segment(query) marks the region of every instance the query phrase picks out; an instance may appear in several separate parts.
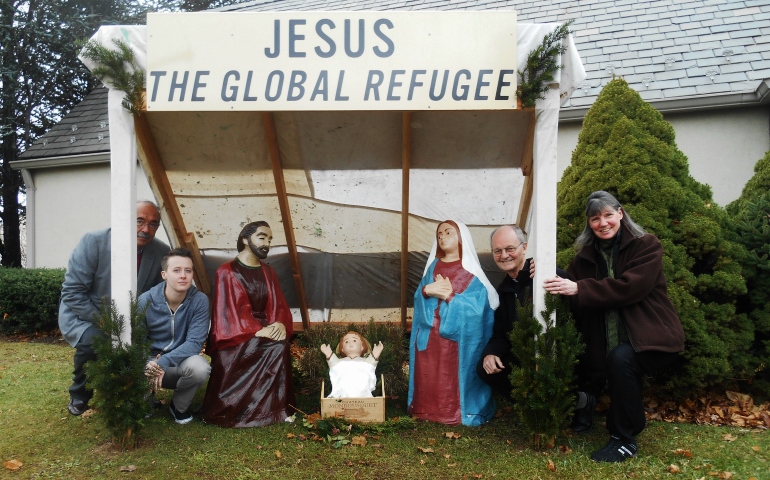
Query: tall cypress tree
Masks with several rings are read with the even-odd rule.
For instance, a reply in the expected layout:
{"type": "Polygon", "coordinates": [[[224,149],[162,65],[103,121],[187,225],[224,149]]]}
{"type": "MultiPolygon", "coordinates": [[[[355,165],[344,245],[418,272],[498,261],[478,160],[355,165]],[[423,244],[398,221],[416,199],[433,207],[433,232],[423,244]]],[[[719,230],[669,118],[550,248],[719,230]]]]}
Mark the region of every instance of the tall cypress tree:
{"type": "Polygon", "coordinates": [[[669,293],[683,324],[687,340],[681,368],[668,384],[680,392],[725,383],[745,375],[752,367],[745,348],[753,337],[753,329],[747,318],[736,313],[736,298],[747,291],[739,263],[741,247],[728,239],[731,223],[724,209],[713,203],[711,189],[690,177],[687,157],[676,147],[674,130],[652,106],[647,103],[621,79],[614,79],[605,86],[586,116],[571,165],[566,169],[558,187],[558,263],[565,268],[576,252],[572,244],[585,225],[585,201],[592,191],[605,190],[616,196],[636,222],[660,239],[664,248],[664,269],[669,285],[669,293]]]}
{"type": "Polygon", "coordinates": [[[738,306],[739,312],[745,313],[755,328],[755,342],[749,347],[751,362],[753,392],[762,394],[766,398],[770,393],[770,166],[770,151],[764,157],[757,162],[754,169],[755,174],[747,183],[738,199],[727,206],[727,210],[735,222],[736,241],[745,247],[745,255],[742,260],[743,272],[747,285],[747,294],[740,297],[738,306]]]}

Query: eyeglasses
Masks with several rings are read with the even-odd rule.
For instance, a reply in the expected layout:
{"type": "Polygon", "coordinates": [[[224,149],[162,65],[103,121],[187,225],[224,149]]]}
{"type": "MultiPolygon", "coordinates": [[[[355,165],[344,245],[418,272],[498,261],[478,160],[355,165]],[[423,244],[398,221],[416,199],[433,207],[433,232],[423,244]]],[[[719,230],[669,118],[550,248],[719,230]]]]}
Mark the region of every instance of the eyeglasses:
{"type": "Polygon", "coordinates": [[[143,220],[137,220],[137,228],[141,229],[145,227],[146,226],[150,228],[152,230],[157,230],[161,224],[157,221],[147,222],[143,220]]]}
{"type": "Polygon", "coordinates": [[[522,242],[516,246],[510,246],[506,247],[503,249],[496,249],[492,251],[494,257],[500,257],[504,251],[509,255],[513,255],[519,247],[520,247],[526,242],[522,242]]]}

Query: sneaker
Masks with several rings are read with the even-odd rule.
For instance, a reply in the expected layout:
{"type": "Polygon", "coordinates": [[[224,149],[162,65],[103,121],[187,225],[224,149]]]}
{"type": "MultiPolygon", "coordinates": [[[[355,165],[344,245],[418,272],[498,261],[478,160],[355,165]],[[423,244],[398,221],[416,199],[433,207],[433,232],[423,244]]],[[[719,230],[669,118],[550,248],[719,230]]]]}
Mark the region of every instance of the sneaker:
{"type": "Polygon", "coordinates": [[[596,406],[596,399],[592,394],[587,394],[587,403],[583,408],[575,409],[572,421],[570,427],[576,434],[581,434],[590,432],[594,426],[594,417],[596,406]]]}
{"type": "Polygon", "coordinates": [[[623,441],[619,437],[612,435],[609,440],[602,448],[591,455],[591,459],[598,462],[614,463],[618,463],[622,462],[628,458],[635,457],[637,453],[637,445],[635,441],[627,442],[623,441]]]}
{"type": "Polygon", "coordinates": [[[71,399],[68,405],[68,410],[71,415],[76,416],[81,416],[84,412],[88,410],[88,401],[79,400],[71,398],[71,399]]]}
{"type": "Polygon", "coordinates": [[[192,413],[188,411],[184,412],[179,412],[175,407],[172,400],[170,404],[170,411],[176,423],[183,425],[188,423],[192,421],[192,413]]]}

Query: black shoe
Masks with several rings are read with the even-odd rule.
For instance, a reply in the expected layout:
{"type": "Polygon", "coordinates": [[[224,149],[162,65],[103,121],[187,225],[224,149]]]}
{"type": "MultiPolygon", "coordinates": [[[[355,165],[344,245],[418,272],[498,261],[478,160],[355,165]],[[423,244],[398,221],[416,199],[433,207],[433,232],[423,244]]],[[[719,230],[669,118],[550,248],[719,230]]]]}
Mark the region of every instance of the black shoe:
{"type": "Polygon", "coordinates": [[[172,400],[170,404],[170,411],[176,423],[181,425],[186,424],[192,421],[193,417],[190,411],[183,412],[179,412],[175,407],[172,400]]]}
{"type": "Polygon", "coordinates": [[[583,408],[575,409],[572,421],[570,427],[576,434],[588,433],[594,428],[594,417],[596,405],[596,399],[592,394],[587,394],[587,400],[586,404],[583,408]]]}
{"type": "Polygon", "coordinates": [[[637,453],[637,445],[635,441],[628,442],[621,440],[619,437],[612,435],[609,440],[602,448],[591,455],[591,459],[598,462],[615,463],[619,463],[629,458],[635,457],[637,453]]]}
{"type": "Polygon", "coordinates": [[[71,398],[71,399],[68,405],[68,410],[71,415],[76,416],[81,416],[84,412],[88,410],[88,401],[79,400],[71,398]]]}

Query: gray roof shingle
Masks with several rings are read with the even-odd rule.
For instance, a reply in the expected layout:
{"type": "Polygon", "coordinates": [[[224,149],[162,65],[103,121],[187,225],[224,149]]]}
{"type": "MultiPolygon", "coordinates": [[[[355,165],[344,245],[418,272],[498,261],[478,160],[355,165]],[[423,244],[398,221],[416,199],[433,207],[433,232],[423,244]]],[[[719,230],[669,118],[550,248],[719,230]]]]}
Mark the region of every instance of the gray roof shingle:
{"type": "Polygon", "coordinates": [[[82,155],[104,153],[110,152],[107,88],[99,87],[90,93],[83,101],[78,104],[58,123],[32,145],[20,156],[20,160],[28,160],[38,158],[48,158],[69,155],[82,155]]]}
{"type": "MultiPolygon", "coordinates": [[[[645,99],[655,102],[670,102],[675,105],[707,99],[712,106],[733,104],[730,96],[741,96],[743,104],[747,95],[769,99],[757,95],[763,83],[770,78],[770,0],[502,0],[255,0],[219,9],[219,11],[356,10],[516,10],[521,23],[558,23],[573,19],[573,36],[587,73],[587,78],[574,93],[562,112],[579,119],[613,75],[623,76],[645,99]]],[[[95,91],[76,107],[55,127],[25,152],[20,159],[57,156],[70,152],[74,155],[109,151],[108,128],[99,128],[100,122],[107,122],[106,88],[95,91]],[[78,125],[78,131],[71,132],[72,125],[78,125]]]]}

